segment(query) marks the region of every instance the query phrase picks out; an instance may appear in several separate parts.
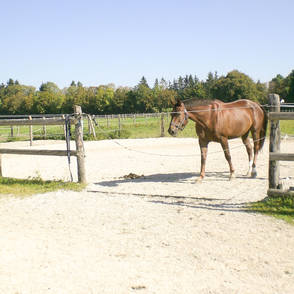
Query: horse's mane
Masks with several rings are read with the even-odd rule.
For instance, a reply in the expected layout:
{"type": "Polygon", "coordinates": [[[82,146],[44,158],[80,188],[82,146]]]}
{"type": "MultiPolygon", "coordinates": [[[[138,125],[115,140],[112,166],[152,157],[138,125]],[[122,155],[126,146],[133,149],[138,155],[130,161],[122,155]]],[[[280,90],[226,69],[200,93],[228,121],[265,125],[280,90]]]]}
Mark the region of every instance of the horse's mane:
{"type": "Polygon", "coordinates": [[[196,98],[193,98],[185,100],[183,102],[185,106],[189,108],[190,107],[205,106],[209,105],[214,102],[220,102],[220,100],[214,99],[202,99],[196,98]]]}

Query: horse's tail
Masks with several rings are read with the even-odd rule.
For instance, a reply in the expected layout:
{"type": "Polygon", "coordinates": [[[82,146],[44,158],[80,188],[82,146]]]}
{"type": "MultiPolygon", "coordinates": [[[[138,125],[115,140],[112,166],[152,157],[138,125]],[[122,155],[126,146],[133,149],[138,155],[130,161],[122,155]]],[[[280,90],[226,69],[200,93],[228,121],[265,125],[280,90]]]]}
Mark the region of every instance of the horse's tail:
{"type": "Polygon", "coordinates": [[[262,110],[264,115],[263,120],[262,127],[260,133],[260,140],[259,149],[260,151],[263,147],[266,137],[267,128],[268,120],[268,115],[265,108],[262,105],[261,108],[262,110]]]}

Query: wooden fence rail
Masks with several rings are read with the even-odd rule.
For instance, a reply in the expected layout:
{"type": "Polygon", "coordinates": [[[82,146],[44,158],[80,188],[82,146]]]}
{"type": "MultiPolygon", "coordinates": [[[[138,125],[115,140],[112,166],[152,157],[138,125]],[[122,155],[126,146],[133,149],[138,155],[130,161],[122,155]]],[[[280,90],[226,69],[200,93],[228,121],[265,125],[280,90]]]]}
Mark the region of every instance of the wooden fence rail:
{"type": "Polygon", "coordinates": [[[294,196],[294,191],[286,190],[282,188],[284,188],[280,181],[280,166],[279,161],[294,161],[294,153],[281,153],[280,150],[281,139],[280,132],[280,120],[294,120],[294,112],[280,112],[280,99],[279,95],[275,94],[269,94],[269,109],[270,111],[268,115],[270,122],[270,131],[269,154],[269,171],[268,175],[269,179],[269,188],[267,192],[268,196],[278,196],[289,195],[294,196]]]}
{"type": "MultiPolygon", "coordinates": [[[[85,163],[84,161],[85,155],[83,141],[83,136],[82,111],[80,106],[74,106],[74,116],[69,117],[70,123],[75,126],[75,136],[76,150],[70,150],[70,156],[76,156],[77,160],[78,178],[79,183],[86,183],[85,163]]],[[[0,119],[0,126],[5,126],[26,125],[30,126],[35,125],[66,125],[66,118],[39,118],[17,119],[0,119]]],[[[68,156],[68,150],[53,150],[31,149],[14,149],[0,148],[0,176],[2,176],[2,161],[1,154],[11,154],[34,155],[59,156],[68,156]]]]}

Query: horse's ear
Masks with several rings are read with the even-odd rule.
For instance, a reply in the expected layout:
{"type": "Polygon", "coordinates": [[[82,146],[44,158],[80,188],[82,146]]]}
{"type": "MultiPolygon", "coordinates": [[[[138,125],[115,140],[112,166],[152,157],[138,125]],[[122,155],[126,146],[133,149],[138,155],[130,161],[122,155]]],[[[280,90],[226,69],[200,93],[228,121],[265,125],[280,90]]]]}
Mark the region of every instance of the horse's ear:
{"type": "Polygon", "coordinates": [[[172,105],[175,106],[180,106],[182,102],[181,102],[180,98],[173,98],[170,100],[172,105]]]}
{"type": "Polygon", "coordinates": [[[176,104],[174,105],[180,106],[182,102],[181,102],[180,98],[177,98],[176,100],[176,104]]]}

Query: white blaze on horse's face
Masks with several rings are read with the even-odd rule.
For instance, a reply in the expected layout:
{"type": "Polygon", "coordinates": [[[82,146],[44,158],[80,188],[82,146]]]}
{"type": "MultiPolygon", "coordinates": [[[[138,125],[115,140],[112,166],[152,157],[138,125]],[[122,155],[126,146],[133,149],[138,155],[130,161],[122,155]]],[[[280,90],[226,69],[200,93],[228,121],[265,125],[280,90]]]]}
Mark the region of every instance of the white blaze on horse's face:
{"type": "Polygon", "coordinates": [[[184,105],[182,102],[178,102],[174,107],[174,108],[171,114],[171,120],[170,125],[168,131],[170,135],[175,136],[177,135],[178,131],[179,130],[183,130],[186,125],[188,122],[188,114],[184,105]]]}

